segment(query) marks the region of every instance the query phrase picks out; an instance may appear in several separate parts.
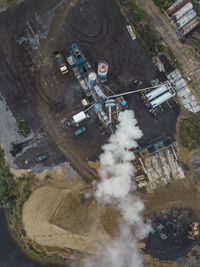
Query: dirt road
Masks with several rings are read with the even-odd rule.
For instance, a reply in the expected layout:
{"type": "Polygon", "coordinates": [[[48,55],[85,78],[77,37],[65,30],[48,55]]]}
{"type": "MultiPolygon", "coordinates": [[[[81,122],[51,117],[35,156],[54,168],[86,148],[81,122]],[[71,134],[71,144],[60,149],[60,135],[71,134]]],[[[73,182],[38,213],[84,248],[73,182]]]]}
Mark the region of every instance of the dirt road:
{"type": "MultiPolygon", "coordinates": [[[[180,42],[178,34],[171,23],[168,20],[165,16],[160,13],[160,11],[155,5],[152,0],[138,0],[138,2],[147,13],[149,16],[150,22],[154,29],[156,29],[162,36],[164,40],[169,46],[179,62],[181,63],[183,71],[183,74],[187,75],[194,72],[198,69],[200,69],[200,62],[195,56],[190,49],[190,47],[186,44],[180,42]]],[[[200,95],[200,88],[197,82],[198,82],[199,76],[199,72],[198,72],[190,77],[192,78],[193,86],[199,97],[200,95]]]]}

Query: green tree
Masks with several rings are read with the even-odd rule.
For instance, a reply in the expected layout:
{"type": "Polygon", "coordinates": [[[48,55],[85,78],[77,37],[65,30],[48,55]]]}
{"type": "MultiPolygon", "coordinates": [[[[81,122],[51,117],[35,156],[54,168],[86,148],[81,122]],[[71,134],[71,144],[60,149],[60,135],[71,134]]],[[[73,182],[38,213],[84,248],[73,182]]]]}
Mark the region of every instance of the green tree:
{"type": "Polygon", "coordinates": [[[15,205],[16,197],[16,183],[13,176],[10,171],[9,167],[5,161],[4,153],[2,149],[0,147],[0,207],[3,208],[11,208],[15,205]]]}

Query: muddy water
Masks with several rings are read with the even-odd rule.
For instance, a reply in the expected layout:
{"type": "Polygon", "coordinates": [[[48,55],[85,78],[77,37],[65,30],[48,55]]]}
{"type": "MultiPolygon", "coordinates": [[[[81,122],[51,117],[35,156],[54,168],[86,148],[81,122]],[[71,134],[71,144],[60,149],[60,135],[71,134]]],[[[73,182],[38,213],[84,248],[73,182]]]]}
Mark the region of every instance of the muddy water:
{"type": "Polygon", "coordinates": [[[0,267],[58,267],[61,265],[55,265],[47,263],[39,263],[30,258],[29,258],[25,255],[24,255],[18,246],[13,239],[12,239],[7,227],[5,218],[4,213],[2,209],[0,209],[0,267]]]}

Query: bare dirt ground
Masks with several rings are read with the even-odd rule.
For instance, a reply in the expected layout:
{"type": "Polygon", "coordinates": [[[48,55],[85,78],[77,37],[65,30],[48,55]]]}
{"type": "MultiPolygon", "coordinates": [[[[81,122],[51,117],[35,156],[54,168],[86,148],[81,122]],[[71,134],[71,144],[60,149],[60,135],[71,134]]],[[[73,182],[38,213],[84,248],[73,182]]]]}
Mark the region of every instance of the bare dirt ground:
{"type": "MultiPolygon", "coordinates": [[[[142,6],[149,16],[150,21],[153,27],[160,33],[162,37],[169,46],[176,57],[181,64],[183,74],[187,76],[191,73],[195,72],[196,70],[200,69],[200,62],[196,55],[193,54],[190,48],[187,44],[181,43],[179,40],[179,36],[172,24],[169,21],[165,16],[160,13],[160,11],[155,5],[152,0],[137,0],[140,5],[142,6]]],[[[196,90],[196,94],[200,97],[199,77],[199,71],[191,76],[193,89],[194,88],[196,90]]]]}
{"type": "MultiPolygon", "coordinates": [[[[66,175],[67,166],[62,167],[55,167],[51,172],[51,176],[46,180],[46,171],[36,176],[30,185],[33,192],[23,206],[23,222],[26,233],[26,238],[30,239],[32,244],[36,249],[40,249],[48,254],[56,253],[70,257],[78,259],[76,252],[83,253],[95,253],[97,248],[101,250],[106,242],[110,241],[114,230],[112,226],[116,223],[116,219],[119,215],[112,207],[102,207],[91,197],[86,198],[85,193],[92,193],[91,186],[84,182],[83,179],[76,175],[73,178],[66,175]]],[[[23,171],[13,171],[17,174],[22,174],[23,171]]]]}

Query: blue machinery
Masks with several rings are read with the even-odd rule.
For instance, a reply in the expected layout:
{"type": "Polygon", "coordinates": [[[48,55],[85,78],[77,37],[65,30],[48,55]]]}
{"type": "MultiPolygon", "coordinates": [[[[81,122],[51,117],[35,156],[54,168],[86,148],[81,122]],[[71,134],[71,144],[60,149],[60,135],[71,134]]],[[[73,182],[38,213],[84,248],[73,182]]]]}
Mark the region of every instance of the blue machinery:
{"type": "Polygon", "coordinates": [[[77,44],[73,44],[72,47],[73,59],[76,66],[81,72],[81,73],[85,79],[87,77],[85,76],[88,72],[89,71],[87,65],[87,63],[85,57],[82,52],[78,47],[77,44]]]}
{"type": "Polygon", "coordinates": [[[151,145],[146,146],[148,147],[143,148],[139,146],[138,147],[137,151],[142,159],[143,158],[144,158],[148,156],[151,156],[171,146],[172,142],[171,138],[166,138],[158,142],[151,145]]]}
{"type": "MultiPolygon", "coordinates": [[[[84,55],[80,49],[79,48],[77,44],[73,44],[72,47],[72,57],[77,69],[80,74],[80,75],[85,82],[85,86],[84,90],[87,97],[91,95],[96,103],[95,106],[95,111],[97,114],[99,118],[103,123],[106,127],[107,126],[111,124],[111,107],[110,110],[110,120],[105,110],[105,104],[108,99],[108,97],[104,94],[101,86],[95,79],[93,83],[91,83],[88,75],[92,73],[90,69],[88,68],[88,64],[84,55]]],[[[124,100],[122,100],[120,104],[121,104],[121,108],[126,108],[128,103],[124,100]]],[[[116,107],[117,111],[118,109],[118,103],[114,100],[116,107]]]]}

